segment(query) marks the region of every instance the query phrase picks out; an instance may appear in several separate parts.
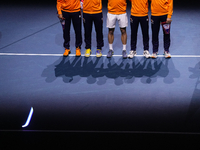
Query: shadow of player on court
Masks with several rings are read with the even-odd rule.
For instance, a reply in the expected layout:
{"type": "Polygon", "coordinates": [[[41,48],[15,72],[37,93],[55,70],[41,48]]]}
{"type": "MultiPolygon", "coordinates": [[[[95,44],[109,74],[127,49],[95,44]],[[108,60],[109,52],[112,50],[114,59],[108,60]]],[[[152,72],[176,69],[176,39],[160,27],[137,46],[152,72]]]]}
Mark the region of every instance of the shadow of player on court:
{"type": "Polygon", "coordinates": [[[134,83],[135,79],[137,78],[141,79],[141,82],[145,84],[151,84],[156,82],[157,78],[163,78],[164,83],[169,84],[173,83],[175,78],[181,77],[178,70],[176,70],[173,64],[172,59],[163,59],[165,58],[153,59],[140,58],[135,57],[132,59],[126,59],[113,57],[111,58],[99,57],[101,58],[93,57],[88,58],[84,57],[62,57],[57,61],[51,65],[47,66],[42,73],[42,77],[46,77],[46,82],[53,82],[56,78],[61,77],[65,83],[69,83],[74,84],[79,82],[82,78],[86,78],[87,84],[94,84],[101,85],[105,84],[108,79],[113,79],[115,85],[119,86],[123,84],[130,84],[134,83]],[[170,70],[168,66],[168,65],[170,65],[170,70]]]}
{"type": "Polygon", "coordinates": [[[193,122],[196,118],[198,118],[196,123],[194,123],[198,126],[193,126],[199,129],[200,122],[199,118],[199,114],[200,115],[198,111],[200,111],[200,62],[199,62],[193,67],[195,68],[189,67],[188,70],[192,73],[189,77],[189,78],[197,80],[192,97],[192,99],[191,99],[189,107],[186,118],[186,125],[194,125],[193,122]]]}

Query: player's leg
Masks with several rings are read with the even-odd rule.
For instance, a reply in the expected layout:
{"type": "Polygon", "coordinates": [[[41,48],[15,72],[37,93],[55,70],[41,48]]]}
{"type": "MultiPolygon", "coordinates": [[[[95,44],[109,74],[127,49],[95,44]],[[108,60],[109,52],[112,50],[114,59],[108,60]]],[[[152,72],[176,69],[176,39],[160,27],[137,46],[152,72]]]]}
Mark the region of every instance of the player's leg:
{"type": "Polygon", "coordinates": [[[122,54],[123,58],[127,58],[126,49],[127,39],[127,35],[126,28],[128,25],[128,20],[126,12],[125,14],[118,15],[118,21],[121,33],[121,39],[123,46],[122,51],[123,49],[122,54]]]}
{"type": "Polygon", "coordinates": [[[112,15],[114,14],[107,13],[107,21],[108,35],[109,50],[107,56],[108,57],[112,57],[112,56],[114,52],[113,53],[113,48],[114,34],[115,27],[117,16],[118,15],[112,15]]]}
{"type": "Polygon", "coordinates": [[[71,53],[70,48],[70,33],[71,21],[71,17],[70,13],[62,11],[63,16],[65,19],[65,23],[63,33],[64,42],[63,45],[65,47],[65,51],[63,55],[63,56],[67,56],[71,53]]]}
{"type": "MultiPolygon", "coordinates": [[[[127,36],[126,27],[122,28],[120,28],[121,34],[121,40],[123,45],[126,45],[127,43],[127,36]]],[[[125,50],[127,49],[123,47],[123,50],[125,50]]]]}
{"type": "MultiPolygon", "coordinates": [[[[171,58],[171,56],[169,52],[170,42],[171,44],[170,35],[170,31],[169,29],[169,34],[165,33],[163,28],[163,33],[164,37],[163,35],[164,47],[164,53],[166,58],[171,58]]],[[[165,15],[161,17],[161,22],[166,22],[167,19],[167,15],[165,15]]]]}
{"type": "Polygon", "coordinates": [[[83,13],[83,17],[84,33],[84,38],[86,51],[85,52],[85,56],[88,57],[91,55],[91,41],[92,25],[93,22],[92,15],[90,14],[83,13]]]}
{"type": "MultiPolygon", "coordinates": [[[[114,32],[115,28],[109,28],[108,31],[109,29],[108,34],[108,40],[109,44],[113,44],[114,38],[114,32]]],[[[109,48],[112,49],[113,51],[113,48],[109,48]]]]}
{"type": "Polygon", "coordinates": [[[76,39],[75,43],[76,49],[81,49],[82,41],[82,31],[81,16],[81,12],[76,12],[74,13],[73,14],[72,21],[75,33],[75,37],[76,39]]]}
{"type": "Polygon", "coordinates": [[[140,17],[140,23],[142,32],[143,40],[143,45],[144,47],[143,46],[144,50],[143,55],[147,58],[148,58],[152,55],[149,54],[149,21],[148,16],[144,16],[146,17],[140,17]]]}
{"type": "Polygon", "coordinates": [[[109,50],[107,56],[108,57],[112,57],[113,53],[114,55],[113,46],[114,36],[114,32],[115,28],[109,28],[108,31],[108,36],[109,50]]]}
{"type": "Polygon", "coordinates": [[[160,27],[160,17],[158,16],[151,16],[151,22],[152,36],[153,51],[153,52],[152,58],[157,58],[157,56],[159,45],[159,38],[158,38],[160,27]]]}
{"type": "Polygon", "coordinates": [[[102,53],[101,52],[102,47],[104,46],[103,33],[103,15],[104,14],[101,13],[93,15],[94,19],[94,23],[96,34],[97,48],[96,55],[97,57],[101,57],[102,53]]]}
{"type": "Polygon", "coordinates": [[[136,49],[137,39],[137,35],[139,23],[139,21],[138,17],[132,16],[131,14],[130,19],[131,34],[131,39],[130,41],[131,45],[131,49],[129,54],[128,56],[129,58],[133,58],[136,54],[136,49]]]}

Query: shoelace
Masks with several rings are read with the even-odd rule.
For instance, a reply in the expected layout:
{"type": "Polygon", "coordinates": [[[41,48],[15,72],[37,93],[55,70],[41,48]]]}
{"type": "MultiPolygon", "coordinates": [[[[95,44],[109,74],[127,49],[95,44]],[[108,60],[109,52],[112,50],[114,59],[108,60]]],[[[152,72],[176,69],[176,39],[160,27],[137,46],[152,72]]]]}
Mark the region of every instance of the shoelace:
{"type": "Polygon", "coordinates": [[[114,52],[111,50],[109,50],[109,53],[112,54],[114,52]]]}
{"type": "Polygon", "coordinates": [[[169,54],[170,53],[165,51],[165,54],[169,54]]]}
{"type": "Polygon", "coordinates": [[[136,53],[134,51],[130,51],[130,55],[132,55],[136,53]]]}

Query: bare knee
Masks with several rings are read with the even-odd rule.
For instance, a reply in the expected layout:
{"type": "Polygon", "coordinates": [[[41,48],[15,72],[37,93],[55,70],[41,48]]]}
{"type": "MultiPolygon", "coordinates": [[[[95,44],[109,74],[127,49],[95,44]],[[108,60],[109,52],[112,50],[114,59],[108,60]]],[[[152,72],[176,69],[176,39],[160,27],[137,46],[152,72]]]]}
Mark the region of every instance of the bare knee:
{"type": "Polygon", "coordinates": [[[109,28],[109,34],[112,35],[114,34],[114,28],[109,28]]]}
{"type": "Polygon", "coordinates": [[[122,36],[123,35],[127,34],[126,33],[126,28],[120,28],[122,36]]]}

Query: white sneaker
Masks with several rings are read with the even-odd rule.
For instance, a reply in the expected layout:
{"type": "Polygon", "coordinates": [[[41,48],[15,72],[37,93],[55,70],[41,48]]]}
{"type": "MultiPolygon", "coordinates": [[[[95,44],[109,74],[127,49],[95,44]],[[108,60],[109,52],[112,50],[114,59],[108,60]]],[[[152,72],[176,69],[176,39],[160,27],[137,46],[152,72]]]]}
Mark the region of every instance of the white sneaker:
{"type": "Polygon", "coordinates": [[[164,50],[164,54],[165,58],[171,58],[171,56],[169,52],[165,51],[164,50]]]}
{"type": "Polygon", "coordinates": [[[144,50],[143,54],[146,58],[150,58],[151,56],[148,50],[144,50]]]}
{"type": "Polygon", "coordinates": [[[154,53],[153,53],[151,57],[151,58],[155,58],[153,59],[157,58],[157,56],[158,52],[154,53]]]}
{"type": "Polygon", "coordinates": [[[137,54],[136,51],[132,50],[131,50],[128,56],[128,58],[132,58],[137,54]]]}

